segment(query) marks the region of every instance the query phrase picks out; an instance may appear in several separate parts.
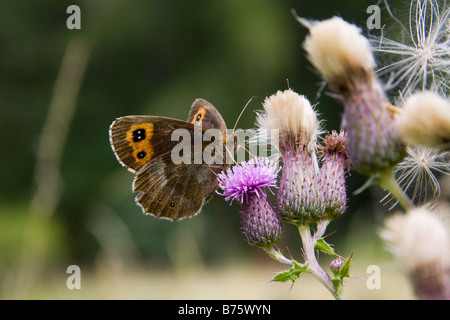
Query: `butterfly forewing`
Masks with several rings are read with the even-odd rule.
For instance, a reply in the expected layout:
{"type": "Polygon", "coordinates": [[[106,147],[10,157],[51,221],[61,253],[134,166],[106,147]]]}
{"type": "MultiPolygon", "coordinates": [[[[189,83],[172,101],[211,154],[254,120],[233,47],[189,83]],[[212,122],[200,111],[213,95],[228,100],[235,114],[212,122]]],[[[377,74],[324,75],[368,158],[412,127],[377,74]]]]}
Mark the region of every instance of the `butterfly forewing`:
{"type": "Polygon", "coordinates": [[[110,141],[117,158],[121,164],[129,168],[131,172],[136,172],[147,163],[156,158],[166,153],[170,152],[180,141],[172,141],[172,132],[178,128],[183,128],[187,130],[193,130],[193,126],[183,121],[169,118],[152,116],[125,116],[114,121],[110,128],[110,141]]]}

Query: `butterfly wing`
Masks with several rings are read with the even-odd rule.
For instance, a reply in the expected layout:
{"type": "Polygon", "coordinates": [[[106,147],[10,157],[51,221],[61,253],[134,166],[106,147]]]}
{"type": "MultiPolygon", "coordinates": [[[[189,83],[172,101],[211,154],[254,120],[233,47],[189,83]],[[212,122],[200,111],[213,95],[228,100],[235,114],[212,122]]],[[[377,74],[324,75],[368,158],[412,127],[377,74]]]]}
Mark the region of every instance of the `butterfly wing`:
{"type": "MultiPolygon", "coordinates": [[[[186,127],[186,122],[169,118],[153,116],[127,116],[116,119],[111,125],[109,132],[111,145],[118,161],[130,171],[134,173],[138,171],[146,164],[156,158],[166,153],[171,151],[178,141],[171,141],[172,132],[178,128],[186,127]]],[[[188,129],[192,127],[188,125],[188,129]]]]}
{"type": "Polygon", "coordinates": [[[222,133],[225,138],[227,129],[225,122],[223,118],[219,112],[212,104],[207,101],[203,99],[196,99],[191,107],[190,113],[188,118],[188,122],[201,126],[204,130],[213,129],[219,129],[222,133]]]}
{"type": "Polygon", "coordinates": [[[136,175],[133,185],[133,191],[140,193],[135,197],[137,202],[142,208],[144,213],[174,220],[194,215],[198,213],[203,205],[213,196],[218,185],[216,175],[225,168],[225,164],[207,164],[202,160],[203,151],[209,147],[209,142],[202,141],[202,136],[206,132],[191,123],[169,118],[150,116],[125,116],[114,121],[110,128],[110,136],[111,144],[118,161],[136,175]],[[172,138],[175,131],[180,129],[184,135],[182,141],[172,138]],[[193,146],[197,134],[200,134],[200,147],[193,146]]]}
{"type": "MultiPolygon", "coordinates": [[[[191,107],[188,119],[188,123],[189,122],[202,127],[203,131],[204,130],[214,129],[219,130],[223,139],[223,143],[225,147],[223,150],[224,154],[228,152],[228,162],[231,162],[237,152],[238,140],[234,134],[228,135],[227,130],[226,124],[222,116],[219,112],[211,103],[204,99],[199,98],[195,100],[191,107]]],[[[227,165],[221,169],[226,170],[231,166],[227,165]]]]}
{"type": "Polygon", "coordinates": [[[166,154],[157,158],[150,162],[138,172],[133,184],[133,192],[140,192],[136,197],[136,201],[141,207],[145,213],[154,215],[161,218],[167,218],[173,220],[193,216],[199,212],[204,204],[212,198],[218,186],[216,174],[219,172],[205,164],[174,164],[169,154],[166,154]]]}

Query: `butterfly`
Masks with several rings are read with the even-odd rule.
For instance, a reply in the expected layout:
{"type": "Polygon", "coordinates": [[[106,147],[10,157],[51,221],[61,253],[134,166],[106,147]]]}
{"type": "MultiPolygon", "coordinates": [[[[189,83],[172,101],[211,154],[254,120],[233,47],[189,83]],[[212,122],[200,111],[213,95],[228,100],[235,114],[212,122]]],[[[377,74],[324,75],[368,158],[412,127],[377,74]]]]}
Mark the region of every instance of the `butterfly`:
{"type": "Polygon", "coordinates": [[[135,199],[137,204],[141,207],[144,213],[171,220],[175,220],[194,216],[201,211],[202,206],[212,198],[218,187],[217,174],[230,167],[227,149],[227,129],[224,119],[216,108],[210,103],[203,99],[196,99],[192,105],[187,121],[157,116],[126,116],[118,118],[112,123],[109,130],[110,144],[117,159],[122,165],[135,174],[132,190],[138,193],[135,199]]]}

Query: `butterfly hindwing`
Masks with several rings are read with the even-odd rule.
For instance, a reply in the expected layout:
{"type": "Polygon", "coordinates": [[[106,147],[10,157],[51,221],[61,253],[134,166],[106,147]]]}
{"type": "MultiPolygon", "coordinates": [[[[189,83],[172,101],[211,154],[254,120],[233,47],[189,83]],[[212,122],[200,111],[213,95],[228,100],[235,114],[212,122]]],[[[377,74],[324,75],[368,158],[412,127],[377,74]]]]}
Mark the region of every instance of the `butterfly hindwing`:
{"type": "Polygon", "coordinates": [[[219,112],[212,104],[207,101],[203,99],[196,99],[192,105],[188,119],[188,122],[201,126],[204,130],[211,129],[216,129],[220,130],[225,138],[227,128],[225,122],[223,118],[219,112]]]}
{"type": "Polygon", "coordinates": [[[138,172],[133,184],[133,191],[140,193],[136,196],[136,201],[142,208],[144,212],[163,218],[168,218],[174,220],[194,215],[199,212],[202,206],[211,199],[215,192],[218,184],[216,177],[218,170],[205,164],[175,164],[171,161],[170,156],[166,154],[150,162],[138,172]]]}

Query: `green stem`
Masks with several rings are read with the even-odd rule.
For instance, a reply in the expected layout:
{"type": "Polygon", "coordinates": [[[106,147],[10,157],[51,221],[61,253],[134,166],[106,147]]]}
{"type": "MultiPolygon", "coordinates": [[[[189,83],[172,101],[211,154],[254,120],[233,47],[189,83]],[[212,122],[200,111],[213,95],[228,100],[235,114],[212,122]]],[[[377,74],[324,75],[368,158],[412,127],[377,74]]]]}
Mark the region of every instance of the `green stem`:
{"type": "Polygon", "coordinates": [[[413,203],[400,187],[397,182],[395,178],[392,170],[387,170],[381,173],[376,179],[376,180],[380,185],[391,193],[398,201],[407,212],[414,207],[413,203]]]}
{"type": "Polygon", "coordinates": [[[317,261],[315,253],[315,240],[311,235],[309,224],[299,224],[298,228],[302,241],[304,257],[308,264],[308,268],[307,270],[323,284],[337,300],[341,300],[346,299],[343,292],[336,292],[335,288],[328,274],[322,269],[317,261]]]}

